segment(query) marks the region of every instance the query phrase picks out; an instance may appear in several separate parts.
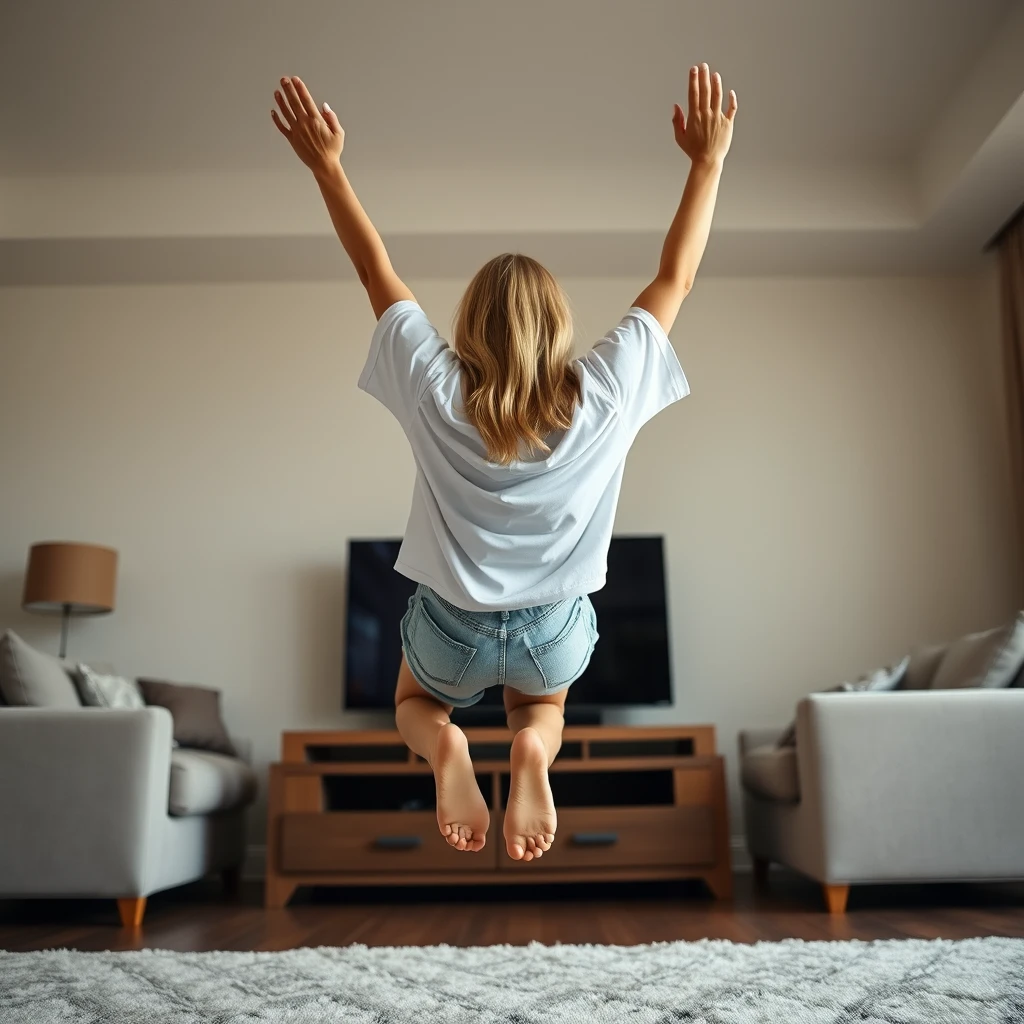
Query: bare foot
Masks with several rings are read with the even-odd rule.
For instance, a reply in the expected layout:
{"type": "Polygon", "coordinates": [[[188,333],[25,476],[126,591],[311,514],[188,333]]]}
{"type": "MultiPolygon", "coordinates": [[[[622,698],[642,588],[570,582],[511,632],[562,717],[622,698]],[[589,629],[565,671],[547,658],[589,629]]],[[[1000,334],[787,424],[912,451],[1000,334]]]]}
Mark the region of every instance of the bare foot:
{"type": "Polygon", "coordinates": [[[504,822],[504,835],[509,856],[514,860],[530,861],[541,857],[551,846],[557,826],[557,819],[547,771],[547,752],[540,734],[528,726],[517,733],[511,745],[511,784],[504,822]]]}
{"type": "Polygon", "coordinates": [[[436,783],[437,818],[440,830],[449,845],[458,850],[476,852],[484,848],[489,820],[488,808],[479,788],[470,756],[468,742],[462,730],[453,723],[441,727],[436,739],[434,751],[430,760],[436,783]]]}

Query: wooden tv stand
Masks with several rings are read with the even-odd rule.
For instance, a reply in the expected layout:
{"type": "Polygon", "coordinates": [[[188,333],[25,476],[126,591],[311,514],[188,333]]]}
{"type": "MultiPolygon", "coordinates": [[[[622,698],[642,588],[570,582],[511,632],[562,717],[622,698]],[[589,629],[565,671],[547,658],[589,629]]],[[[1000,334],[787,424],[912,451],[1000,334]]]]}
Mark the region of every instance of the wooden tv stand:
{"type": "Polygon", "coordinates": [[[270,766],[265,906],[283,908],[299,886],[522,883],[702,878],[717,898],[730,898],[732,882],[723,758],[716,753],[713,726],[626,727],[570,726],[565,729],[563,748],[549,771],[558,813],[558,834],[553,848],[537,863],[514,862],[507,856],[502,835],[502,813],[509,786],[509,732],[503,728],[466,728],[479,783],[492,813],[487,845],[479,854],[461,853],[447,846],[437,829],[432,773],[425,761],[409,751],[396,731],[284,732],[281,761],[270,766]]]}

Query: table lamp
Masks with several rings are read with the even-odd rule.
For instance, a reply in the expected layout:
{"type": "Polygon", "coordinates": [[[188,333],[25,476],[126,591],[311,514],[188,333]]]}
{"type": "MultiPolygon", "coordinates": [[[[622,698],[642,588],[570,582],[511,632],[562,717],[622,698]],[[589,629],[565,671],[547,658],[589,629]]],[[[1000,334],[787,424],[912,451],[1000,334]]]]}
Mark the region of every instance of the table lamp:
{"type": "Polygon", "coordinates": [[[117,552],[110,548],[96,545],[65,542],[35,543],[30,549],[26,572],[22,605],[26,611],[62,615],[60,657],[65,658],[69,620],[71,615],[94,615],[108,613],[114,610],[117,560],[117,552]]]}

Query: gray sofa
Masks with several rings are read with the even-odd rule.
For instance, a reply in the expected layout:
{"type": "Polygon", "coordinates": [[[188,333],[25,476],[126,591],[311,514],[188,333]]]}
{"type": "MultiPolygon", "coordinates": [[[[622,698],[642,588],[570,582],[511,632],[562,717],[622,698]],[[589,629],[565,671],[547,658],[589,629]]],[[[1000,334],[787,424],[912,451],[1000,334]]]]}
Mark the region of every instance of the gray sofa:
{"type": "Polygon", "coordinates": [[[147,895],[220,871],[229,887],[236,885],[245,850],[245,814],[256,793],[256,778],[246,759],[208,751],[172,747],[172,713],[156,706],[128,710],[88,707],[4,707],[0,707],[0,897],[111,897],[117,900],[122,923],[127,927],[141,924],[147,895]]]}
{"type": "Polygon", "coordinates": [[[784,864],[820,882],[830,912],[843,913],[851,885],[915,881],[982,881],[1024,879],[1024,688],[816,694],[801,701],[796,712],[796,747],[775,747],[782,729],[745,730],[739,736],[746,836],[757,880],[764,883],[770,863],[784,864]]]}

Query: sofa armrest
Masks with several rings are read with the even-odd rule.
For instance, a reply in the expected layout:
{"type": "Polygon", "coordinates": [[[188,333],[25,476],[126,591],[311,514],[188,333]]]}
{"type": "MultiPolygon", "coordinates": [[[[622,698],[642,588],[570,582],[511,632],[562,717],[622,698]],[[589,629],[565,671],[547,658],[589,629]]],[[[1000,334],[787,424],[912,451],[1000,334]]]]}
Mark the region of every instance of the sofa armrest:
{"type": "Polygon", "coordinates": [[[252,766],[253,754],[253,744],[251,738],[231,735],[229,737],[239,759],[252,766]]]}
{"type": "Polygon", "coordinates": [[[171,714],[164,708],[152,707],[138,710],[17,708],[0,710],[0,815],[5,837],[0,846],[0,892],[9,895],[146,895],[156,877],[168,802],[172,724],[171,714]]]}
{"type": "Polygon", "coordinates": [[[1024,877],[1024,742],[1024,691],[954,691],[813,694],[797,707],[797,743],[801,793],[810,813],[820,815],[825,875],[835,881],[871,880],[1005,878],[1024,877]]]}
{"type": "Polygon", "coordinates": [[[762,746],[775,744],[784,731],[784,727],[762,727],[743,730],[738,733],[738,748],[741,759],[749,752],[762,746]]]}

